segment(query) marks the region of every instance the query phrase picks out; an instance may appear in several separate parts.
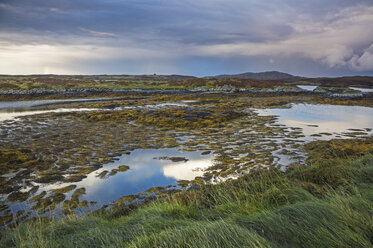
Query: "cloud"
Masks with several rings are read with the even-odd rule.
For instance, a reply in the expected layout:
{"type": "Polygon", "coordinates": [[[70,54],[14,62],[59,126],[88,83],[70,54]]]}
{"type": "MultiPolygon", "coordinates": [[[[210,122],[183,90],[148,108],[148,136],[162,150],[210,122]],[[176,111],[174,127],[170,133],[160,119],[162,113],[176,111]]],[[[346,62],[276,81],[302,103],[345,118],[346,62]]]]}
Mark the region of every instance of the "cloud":
{"type": "MultiPolygon", "coordinates": [[[[373,7],[360,6],[344,9],[339,12],[332,15],[325,21],[315,22],[303,21],[304,17],[300,16],[294,23],[289,23],[296,32],[289,37],[279,41],[231,43],[201,46],[198,48],[200,53],[210,56],[232,56],[232,54],[247,56],[300,56],[320,62],[331,67],[336,67],[345,66],[352,63],[348,62],[354,57],[356,61],[354,69],[358,62],[356,57],[360,47],[365,47],[370,45],[373,37],[373,29],[370,27],[373,22],[373,7]]],[[[362,55],[361,60],[368,60],[370,49],[362,55]]]]}
{"type": "Polygon", "coordinates": [[[118,37],[118,35],[113,33],[106,32],[102,32],[91,30],[84,28],[80,28],[80,30],[87,32],[94,36],[101,37],[118,37]]]}
{"type": "Polygon", "coordinates": [[[352,68],[358,71],[369,71],[373,70],[373,43],[369,48],[365,50],[361,56],[355,55],[350,59],[349,64],[352,68]]]}
{"type": "MultiPolygon", "coordinates": [[[[165,49],[155,49],[151,47],[139,47],[131,41],[128,41],[123,44],[119,43],[106,44],[105,42],[92,42],[91,38],[85,38],[79,41],[86,44],[76,44],[74,38],[66,37],[66,44],[58,44],[50,42],[52,44],[41,44],[31,41],[36,38],[31,35],[29,37],[29,44],[13,44],[12,39],[20,39],[18,35],[7,34],[3,36],[12,37],[10,41],[2,40],[0,43],[0,74],[22,74],[45,73],[68,74],[93,73],[102,68],[116,68],[118,74],[124,71],[131,73],[153,73],[168,72],[172,70],[177,70],[171,62],[185,53],[179,48],[174,48],[172,52],[165,49]]],[[[172,44],[168,46],[172,51],[172,44]]],[[[105,71],[100,70],[100,73],[105,73],[105,71]]]]}

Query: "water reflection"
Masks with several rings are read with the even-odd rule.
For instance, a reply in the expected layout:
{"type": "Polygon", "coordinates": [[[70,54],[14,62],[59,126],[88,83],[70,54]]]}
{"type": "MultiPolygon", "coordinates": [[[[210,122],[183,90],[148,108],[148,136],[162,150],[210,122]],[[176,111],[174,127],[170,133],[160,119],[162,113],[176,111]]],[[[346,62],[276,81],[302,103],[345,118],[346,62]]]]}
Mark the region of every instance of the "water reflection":
{"type": "Polygon", "coordinates": [[[6,112],[0,112],[0,121],[11,120],[12,120],[18,117],[32,115],[48,113],[58,113],[69,112],[88,111],[93,111],[98,109],[84,108],[59,108],[61,109],[47,110],[43,110],[27,111],[23,111],[19,112],[7,110],[6,112]]]}
{"type": "Polygon", "coordinates": [[[311,91],[312,91],[317,88],[317,86],[305,85],[298,85],[296,86],[304,90],[311,91]]]}
{"type": "Polygon", "coordinates": [[[178,107],[185,107],[189,106],[185,103],[181,103],[165,102],[167,103],[153,104],[144,105],[132,106],[127,106],[117,107],[113,109],[115,110],[119,110],[136,109],[157,109],[161,108],[178,107]]]}
{"type": "Polygon", "coordinates": [[[164,166],[163,169],[163,174],[167,177],[176,178],[174,179],[181,180],[192,180],[196,177],[198,176],[202,176],[204,172],[203,170],[212,165],[211,160],[211,158],[205,158],[203,159],[196,159],[191,161],[174,163],[169,164],[164,166]]]}
{"type": "MultiPolygon", "coordinates": [[[[59,100],[47,100],[25,101],[0,102],[0,121],[12,120],[18,117],[25,116],[40,114],[49,113],[73,112],[78,111],[84,111],[103,110],[105,109],[82,108],[63,108],[48,110],[40,110],[40,108],[35,109],[35,107],[49,104],[78,102],[95,101],[109,100],[118,99],[118,98],[100,98],[96,99],[81,99],[59,100]]],[[[174,107],[184,107],[188,106],[189,101],[185,101],[185,103],[175,103],[169,102],[158,104],[149,105],[131,106],[117,107],[112,110],[116,111],[118,110],[137,109],[154,109],[174,107]]]]}
{"type": "Polygon", "coordinates": [[[373,89],[363,88],[353,87],[349,87],[350,89],[357,90],[363,92],[373,92],[373,89]]]}
{"type": "Polygon", "coordinates": [[[40,192],[44,190],[50,190],[64,187],[73,184],[77,185],[77,188],[84,187],[87,193],[81,198],[84,200],[99,202],[98,206],[109,203],[125,195],[137,194],[156,186],[161,186],[176,185],[177,180],[191,180],[198,176],[203,176],[203,169],[212,166],[213,160],[213,156],[202,156],[200,152],[181,152],[174,148],[166,149],[141,149],[132,151],[130,155],[125,154],[119,157],[117,161],[105,165],[100,169],[88,175],[88,177],[77,183],[67,183],[43,186],[41,184],[40,192]],[[110,171],[119,167],[121,165],[128,165],[130,169],[124,172],[119,172],[115,175],[102,179],[96,176],[105,170],[110,171]],[[168,160],[161,160],[157,158],[166,156],[171,157],[184,157],[189,160],[186,162],[172,162],[168,160]]]}
{"type": "MultiPolygon", "coordinates": [[[[328,140],[334,138],[348,138],[369,136],[373,134],[373,108],[357,106],[316,105],[312,104],[294,104],[291,108],[285,109],[272,109],[258,110],[257,113],[265,115],[274,115],[278,116],[278,123],[285,125],[290,128],[301,128],[301,135],[292,139],[302,143],[317,140],[328,140]]],[[[272,152],[273,155],[276,159],[275,163],[281,165],[281,169],[286,169],[287,165],[296,162],[302,162],[305,158],[305,154],[293,147],[288,145],[272,152]],[[288,153],[282,154],[284,148],[288,153]],[[294,152],[295,156],[289,154],[294,152]]],[[[281,137],[276,143],[285,143],[281,137]]]]}
{"type": "Polygon", "coordinates": [[[369,129],[365,131],[368,133],[372,133],[369,128],[373,128],[373,108],[357,106],[318,105],[310,104],[295,104],[289,109],[267,109],[257,111],[261,114],[272,115],[278,116],[278,121],[280,124],[284,124],[291,127],[299,127],[303,129],[303,132],[306,137],[310,138],[312,134],[323,133],[341,134],[343,132],[349,132],[349,129],[369,129]]]}
{"type": "Polygon", "coordinates": [[[0,109],[13,109],[11,110],[30,108],[38,106],[53,104],[81,102],[99,101],[108,100],[123,99],[121,98],[80,98],[78,99],[69,99],[49,100],[37,100],[17,101],[0,101],[0,109]]]}

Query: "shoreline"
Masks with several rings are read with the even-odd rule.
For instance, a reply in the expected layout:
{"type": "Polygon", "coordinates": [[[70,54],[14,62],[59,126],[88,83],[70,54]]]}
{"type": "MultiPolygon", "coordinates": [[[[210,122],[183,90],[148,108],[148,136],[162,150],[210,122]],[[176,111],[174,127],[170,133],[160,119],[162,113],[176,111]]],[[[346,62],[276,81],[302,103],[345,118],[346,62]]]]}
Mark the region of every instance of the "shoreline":
{"type": "Polygon", "coordinates": [[[256,89],[241,89],[218,87],[220,88],[204,89],[134,89],[130,90],[126,89],[119,89],[89,88],[67,89],[43,89],[45,88],[29,90],[0,90],[0,101],[9,101],[53,99],[69,99],[73,97],[75,98],[96,97],[101,97],[105,96],[108,97],[119,96],[129,94],[149,95],[150,94],[230,94],[247,94],[270,95],[317,95],[329,98],[356,99],[373,96],[373,92],[345,93],[335,93],[324,90],[322,91],[315,90],[311,91],[298,88],[290,88],[290,89],[278,87],[273,89],[264,89],[260,88],[256,89]]]}

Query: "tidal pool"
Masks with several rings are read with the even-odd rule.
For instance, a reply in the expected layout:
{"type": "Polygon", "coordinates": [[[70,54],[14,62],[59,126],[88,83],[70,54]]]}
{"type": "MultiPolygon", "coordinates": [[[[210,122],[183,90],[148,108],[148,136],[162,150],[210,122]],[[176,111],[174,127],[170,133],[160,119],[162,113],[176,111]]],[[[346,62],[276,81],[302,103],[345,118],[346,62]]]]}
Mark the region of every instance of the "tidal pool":
{"type": "MultiPolygon", "coordinates": [[[[333,138],[353,138],[366,137],[373,134],[373,108],[368,107],[354,106],[328,105],[302,104],[293,104],[291,108],[271,109],[263,109],[255,111],[261,115],[277,116],[277,123],[286,126],[300,134],[295,140],[304,142],[308,142],[316,140],[329,140],[333,138]]],[[[277,159],[277,163],[285,166],[284,170],[288,164],[295,162],[300,162],[305,154],[288,145],[281,150],[277,150],[272,153],[277,159]],[[294,153],[300,158],[298,160],[289,154],[294,153]]],[[[276,142],[286,144],[281,137],[276,142]]]]}
{"type": "Polygon", "coordinates": [[[372,93],[373,91],[373,89],[365,88],[352,87],[348,87],[351,89],[356,90],[367,93],[372,93]]]}
{"type": "MultiPolygon", "coordinates": [[[[25,116],[40,114],[49,113],[60,113],[86,111],[103,110],[105,109],[89,108],[66,108],[48,109],[46,110],[41,107],[45,105],[56,104],[65,104],[79,102],[100,101],[120,99],[122,98],[98,98],[96,99],[79,99],[57,100],[46,100],[24,101],[16,101],[0,102],[0,121],[12,120],[18,117],[25,116]]],[[[169,102],[158,104],[147,105],[131,106],[117,107],[111,110],[115,111],[131,109],[154,109],[176,107],[187,107],[189,102],[186,101],[178,103],[169,102]]]]}
{"type": "MultiPolygon", "coordinates": [[[[115,158],[116,161],[103,165],[103,167],[89,174],[82,181],[73,183],[37,184],[39,188],[35,195],[42,193],[44,191],[49,192],[69,186],[76,185],[75,189],[81,188],[85,188],[85,194],[80,197],[80,201],[96,202],[94,206],[89,206],[90,211],[100,208],[105,204],[109,204],[123,196],[139,194],[153,187],[165,187],[176,188],[177,180],[191,180],[198,176],[202,176],[206,168],[212,166],[214,157],[213,155],[202,155],[201,151],[189,152],[182,152],[175,148],[167,148],[165,149],[140,149],[134,150],[129,154],[124,154],[115,158]],[[124,165],[129,166],[128,170],[122,172],[118,171],[114,175],[110,175],[110,171],[124,165]],[[109,172],[103,177],[98,176],[105,171],[109,172]],[[171,160],[175,158],[183,158],[177,162],[171,160]]],[[[35,204],[17,203],[9,206],[14,213],[20,210],[28,210],[35,204]]],[[[70,193],[66,194],[69,199],[74,191],[73,189],[70,193]]]]}
{"type": "Polygon", "coordinates": [[[296,86],[304,90],[311,91],[312,91],[317,88],[317,86],[307,85],[298,85],[296,86]]]}
{"type": "Polygon", "coordinates": [[[78,99],[67,99],[47,100],[36,100],[16,101],[0,101],[0,110],[3,109],[11,110],[20,109],[26,109],[38,106],[53,104],[71,103],[78,102],[102,101],[109,100],[122,99],[120,98],[80,98],[78,99]]]}
{"type": "Polygon", "coordinates": [[[81,102],[102,101],[120,99],[122,98],[80,98],[78,99],[71,99],[49,100],[40,100],[18,101],[0,101],[0,121],[10,120],[14,119],[18,117],[32,115],[48,113],[54,113],[52,112],[58,113],[67,112],[88,111],[97,110],[99,109],[81,108],[62,108],[50,109],[46,110],[41,108],[43,106],[53,104],[59,104],[81,102]]]}
{"type": "Polygon", "coordinates": [[[48,113],[62,113],[71,112],[88,111],[92,111],[97,110],[99,109],[79,108],[58,108],[60,109],[48,110],[38,110],[30,111],[32,110],[14,111],[10,110],[6,111],[1,111],[0,109],[0,121],[11,120],[12,120],[18,117],[32,115],[48,113]]]}
{"type": "Polygon", "coordinates": [[[88,177],[79,182],[75,183],[54,185],[49,185],[39,190],[48,190],[62,187],[74,184],[78,187],[82,187],[86,188],[86,193],[82,199],[92,201],[99,201],[102,203],[109,203],[124,195],[137,194],[153,187],[160,186],[176,185],[177,180],[191,180],[198,176],[203,176],[203,170],[211,166],[213,162],[213,156],[204,156],[199,152],[181,152],[174,148],[167,148],[165,149],[140,149],[132,151],[129,155],[124,154],[116,158],[116,161],[103,165],[103,167],[89,174],[88,177]],[[107,176],[101,179],[98,175],[106,170],[110,171],[119,167],[121,165],[125,165],[129,166],[129,170],[123,172],[119,172],[112,176],[107,176]],[[187,161],[172,162],[171,160],[161,159],[163,157],[179,157],[187,159],[187,161]]]}
{"type": "Polygon", "coordinates": [[[278,123],[291,127],[297,127],[302,128],[303,133],[307,139],[314,139],[314,137],[328,139],[350,133],[355,134],[358,136],[364,133],[368,135],[372,134],[373,122],[373,108],[368,107],[354,106],[326,105],[302,104],[293,104],[291,108],[279,109],[270,109],[258,110],[259,114],[278,116],[278,123]],[[316,134],[321,134],[321,137],[311,136],[316,134]]]}

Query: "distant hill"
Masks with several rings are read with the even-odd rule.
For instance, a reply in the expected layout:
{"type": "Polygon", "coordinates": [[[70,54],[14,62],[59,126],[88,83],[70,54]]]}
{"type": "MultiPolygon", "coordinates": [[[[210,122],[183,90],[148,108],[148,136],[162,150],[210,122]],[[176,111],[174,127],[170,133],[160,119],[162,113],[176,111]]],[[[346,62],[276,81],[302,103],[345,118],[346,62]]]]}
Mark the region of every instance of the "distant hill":
{"type": "Polygon", "coordinates": [[[244,79],[265,80],[278,80],[291,79],[300,78],[287,73],[280,72],[276,71],[269,71],[267,72],[252,73],[250,72],[239,74],[233,74],[229,75],[229,74],[215,76],[212,78],[223,79],[231,78],[244,79]]]}

